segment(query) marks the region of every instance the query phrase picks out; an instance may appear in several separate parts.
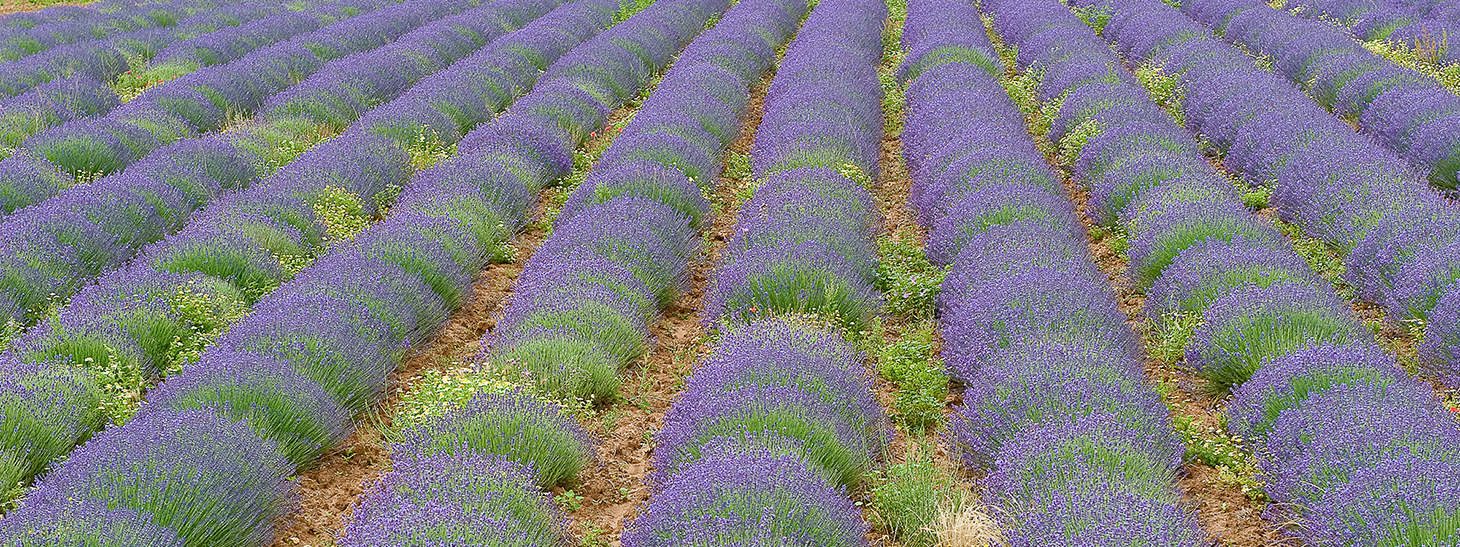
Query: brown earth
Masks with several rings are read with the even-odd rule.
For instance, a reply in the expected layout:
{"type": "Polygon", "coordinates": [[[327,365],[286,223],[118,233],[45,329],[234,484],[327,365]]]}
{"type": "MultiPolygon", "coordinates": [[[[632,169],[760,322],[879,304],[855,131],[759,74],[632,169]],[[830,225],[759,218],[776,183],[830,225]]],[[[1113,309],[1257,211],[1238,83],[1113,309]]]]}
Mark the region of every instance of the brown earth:
{"type": "MultiPolygon", "coordinates": [[[[306,546],[319,547],[332,545],[359,496],[391,466],[381,430],[390,427],[401,400],[428,371],[447,371],[463,368],[479,351],[482,337],[495,327],[495,317],[507,304],[517,278],[528,260],[547,235],[538,222],[534,222],[514,240],[515,258],[509,263],[488,265],[476,278],[470,300],[455,312],[424,344],[410,352],[391,376],[389,393],[357,426],[357,430],[339,446],[324,455],[316,465],[298,475],[300,499],[299,508],[279,529],[272,547],[306,546]]],[[[603,130],[584,146],[590,149],[601,149],[613,136],[603,130]]],[[[623,107],[609,115],[608,126],[614,127],[632,111],[623,107]]],[[[544,193],[533,216],[534,220],[541,219],[548,207],[549,193],[544,193]]]]}
{"type": "MultiPolygon", "coordinates": [[[[369,419],[358,424],[356,431],[339,446],[325,455],[316,466],[301,473],[298,479],[301,502],[298,510],[276,535],[275,547],[332,545],[352,507],[367,487],[389,468],[389,457],[379,430],[369,419]]],[[[478,351],[482,336],[494,326],[493,315],[504,307],[512,292],[512,286],[526,261],[544,237],[540,230],[531,230],[519,236],[514,246],[517,250],[517,261],[505,264],[490,264],[476,279],[470,301],[451,315],[448,321],[421,347],[412,351],[392,375],[389,396],[376,405],[372,416],[378,417],[380,426],[389,427],[393,413],[402,398],[427,370],[446,370],[459,367],[478,351]]]]}
{"type": "MultiPolygon", "coordinates": [[[[916,220],[916,214],[908,200],[912,181],[902,157],[902,145],[899,133],[887,132],[883,136],[879,161],[881,173],[873,194],[880,206],[882,217],[881,235],[899,234],[914,236],[920,248],[926,244],[926,231],[916,220]]],[[[856,500],[863,503],[864,518],[874,524],[867,538],[875,546],[899,546],[884,528],[879,527],[870,493],[864,489],[852,493],[856,500]]],[[[889,448],[885,464],[899,464],[907,462],[918,454],[919,444],[909,437],[909,433],[899,427],[889,448]]],[[[932,460],[958,477],[967,479],[971,477],[950,452],[948,443],[941,438],[944,431],[934,431],[932,460]]],[[[905,328],[916,321],[884,312],[881,316],[883,328],[879,339],[890,345],[902,341],[905,328]]],[[[898,389],[897,385],[874,373],[873,377],[875,396],[889,416],[895,415],[894,401],[898,389]]],[[[943,407],[945,418],[953,413],[953,407],[961,401],[962,387],[955,382],[943,407]]],[[[971,492],[975,489],[971,480],[964,480],[964,487],[971,492]]],[[[902,112],[885,112],[885,116],[902,116],[902,112]]],[[[935,345],[934,354],[941,354],[941,347],[935,345]]],[[[886,70],[896,68],[892,66],[883,65],[886,70]]],[[[940,342],[935,332],[935,344],[940,342]]]]}
{"type": "Polygon", "coordinates": [[[42,5],[31,0],[0,0],[0,15],[23,12],[37,11],[46,7],[62,5],[86,5],[91,3],[91,1],[56,2],[45,5],[42,5]]]}
{"type": "MultiPolygon", "coordinates": [[[[583,472],[581,484],[572,489],[584,499],[581,508],[571,514],[574,524],[574,534],[586,545],[620,545],[619,538],[651,494],[644,480],[652,470],[652,435],[662,427],[665,415],[683,387],[684,378],[711,349],[701,324],[704,297],[725,243],[733,232],[737,211],[737,196],[751,181],[733,179],[721,176],[711,200],[714,210],[713,223],[708,229],[703,256],[691,265],[687,288],[664,311],[664,317],[650,328],[658,343],[636,366],[626,372],[630,377],[621,388],[619,401],[604,411],[605,420],[591,426],[599,439],[599,464],[583,472]]],[[[761,119],[764,96],[773,76],[771,72],[752,88],[740,135],[729,147],[730,152],[748,154],[761,119]]]]}
{"type": "MultiPolygon", "coordinates": [[[[1225,547],[1252,547],[1288,544],[1288,539],[1261,517],[1263,506],[1249,498],[1237,484],[1224,479],[1218,469],[1194,460],[1183,465],[1176,483],[1187,506],[1195,512],[1202,527],[1216,544],[1225,547]]],[[[1088,246],[1097,266],[1107,277],[1127,318],[1127,325],[1139,334],[1145,333],[1144,296],[1134,289],[1134,284],[1126,273],[1127,263],[1124,257],[1110,246],[1110,239],[1090,237],[1095,224],[1087,209],[1088,190],[1072,178],[1069,168],[1058,161],[1055,152],[1058,148],[1043,135],[1030,132],[1040,150],[1046,151],[1048,163],[1059,176],[1086,230],[1088,246]]],[[[1206,393],[1194,370],[1179,363],[1165,362],[1148,356],[1142,368],[1152,385],[1166,385],[1171,387],[1166,400],[1171,417],[1186,416],[1203,431],[1219,431],[1222,402],[1206,393]]],[[[1006,66],[1005,78],[1016,78],[1018,74],[1014,66],[1006,66]]],[[[1030,113],[1026,125],[1031,127],[1039,113],[1030,113]]],[[[1002,43],[990,27],[988,32],[997,45],[1002,43]]]]}

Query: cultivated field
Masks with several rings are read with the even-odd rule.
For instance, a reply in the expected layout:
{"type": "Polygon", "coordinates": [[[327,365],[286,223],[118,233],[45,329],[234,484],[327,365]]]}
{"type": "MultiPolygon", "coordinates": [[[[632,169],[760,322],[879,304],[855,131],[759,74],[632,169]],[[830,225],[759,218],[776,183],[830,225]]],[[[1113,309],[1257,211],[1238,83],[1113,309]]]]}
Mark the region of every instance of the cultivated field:
{"type": "Polygon", "coordinates": [[[1460,159],[1460,51],[1447,47],[1451,28],[1460,33],[1460,2],[1288,0],[123,0],[69,3],[0,1],[0,484],[0,547],[895,546],[1460,546],[1460,215],[1454,203],[1460,159]]]}

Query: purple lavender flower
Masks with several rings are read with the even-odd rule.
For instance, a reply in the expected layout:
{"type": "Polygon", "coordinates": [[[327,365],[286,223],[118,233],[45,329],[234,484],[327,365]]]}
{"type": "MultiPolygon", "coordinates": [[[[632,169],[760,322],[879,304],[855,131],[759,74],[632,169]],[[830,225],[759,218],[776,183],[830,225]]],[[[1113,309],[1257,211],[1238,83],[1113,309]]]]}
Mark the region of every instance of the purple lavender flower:
{"type": "Polygon", "coordinates": [[[291,368],[288,364],[250,353],[215,350],[204,353],[197,363],[186,368],[178,375],[149,390],[147,411],[208,409],[235,421],[246,421],[261,437],[274,441],[288,460],[297,467],[305,466],[345,437],[352,428],[349,413],[338,405],[321,387],[291,368]]]}
{"type": "Polygon", "coordinates": [[[558,405],[525,392],[514,391],[505,393],[480,392],[465,403],[449,409],[442,415],[430,417],[403,432],[404,440],[393,448],[394,460],[429,459],[438,454],[498,456],[520,462],[531,471],[536,482],[543,487],[575,481],[578,475],[596,456],[593,439],[558,405]]]}
{"type": "Polygon", "coordinates": [[[748,91],[743,86],[733,82],[733,78],[712,65],[691,76],[695,79],[680,80],[678,75],[666,86],[661,83],[645,102],[632,122],[625,128],[625,132],[655,131],[675,134],[704,147],[706,151],[714,152],[728,145],[737,138],[742,125],[741,114],[748,91]],[[706,134],[711,138],[705,141],[706,134]]]}
{"type": "Polygon", "coordinates": [[[1005,514],[1012,515],[1002,526],[1005,542],[1012,547],[1031,547],[1122,546],[1139,544],[1196,547],[1207,544],[1208,540],[1191,512],[1180,505],[1147,499],[1118,490],[1115,485],[1105,484],[1103,488],[1080,491],[1055,491],[1039,505],[1017,503],[1005,507],[1005,514]]]}
{"type": "Polygon", "coordinates": [[[395,264],[420,277],[450,309],[460,305],[474,278],[475,274],[485,262],[485,254],[477,245],[477,241],[452,220],[410,213],[391,216],[389,220],[373,226],[355,237],[353,244],[364,256],[395,264]]]}
{"type": "Polygon", "coordinates": [[[747,251],[717,273],[708,297],[704,322],[709,326],[745,324],[758,318],[789,314],[815,314],[853,331],[860,330],[881,305],[881,298],[848,261],[820,241],[805,241],[789,247],[763,247],[747,251]]]}
{"type": "Polygon", "coordinates": [[[916,183],[921,184],[932,177],[927,165],[945,166],[959,155],[980,149],[975,143],[991,146],[1001,141],[1004,146],[1026,145],[1024,151],[1032,149],[1032,143],[1022,139],[1027,134],[1016,108],[994,79],[980,68],[962,63],[952,63],[927,69],[908,85],[905,127],[903,134],[905,158],[916,183]],[[935,156],[944,161],[933,161],[935,156]]]}
{"type": "MultiPolygon", "coordinates": [[[[498,327],[493,336],[496,348],[509,348],[534,338],[544,328],[554,336],[562,336],[569,333],[591,340],[614,358],[618,366],[625,366],[641,355],[647,348],[649,314],[644,309],[646,294],[626,293],[618,286],[596,283],[595,279],[586,276],[559,280],[545,280],[524,288],[497,320],[498,327]]],[[[608,280],[616,278],[611,271],[608,280]]]]}
{"type": "Polygon", "coordinates": [[[1460,368],[1455,364],[1460,362],[1460,330],[1456,330],[1460,320],[1460,293],[1453,285],[1448,287],[1430,312],[1426,335],[1417,351],[1420,361],[1441,371],[1441,381],[1452,387],[1460,387],[1460,368]]]}
{"type": "Polygon", "coordinates": [[[1351,479],[1353,473],[1394,455],[1411,455],[1427,459],[1433,458],[1451,462],[1460,461],[1460,435],[1448,410],[1432,399],[1419,397],[1411,390],[1386,390],[1386,386],[1356,383],[1336,386],[1320,393],[1312,394],[1299,406],[1280,412],[1267,435],[1264,450],[1260,453],[1259,466],[1268,477],[1268,494],[1275,502],[1311,506],[1320,500],[1323,493],[1341,487],[1351,479]]]}
{"type": "Polygon", "coordinates": [[[1186,358],[1216,389],[1224,391],[1243,383],[1267,360],[1301,348],[1324,344],[1340,344],[1370,340],[1371,336],[1351,316],[1348,310],[1326,286],[1302,282],[1278,282],[1266,287],[1248,286],[1233,291],[1211,303],[1205,314],[1205,323],[1198,328],[1186,350],[1186,358]]]}
{"type": "MultiPolygon", "coordinates": [[[[98,500],[110,507],[134,510],[155,524],[173,530],[187,547],[255,545],[273,536],[275,519],[287,514],[294,495],[294,484],[286,479],[295,468],[271,442],[258,437],[250,426],[201,410],[144,413],[123,426],[107,430],[81,447],[36,486],[26,502],[39,508],[64,506],[84,500],[98,500]]],[[[60,511],[51,518],[65,516],[60,511]]]]}
{"type": "Polygon", "coordinates": [[[905,82],[915,80],[928,69],[950,63],[962,63],[978,66],[992,75],[1002,74],[1002,67],[985,34],[973,32],[982,26],[978,11],[974,6],[948,1],[936,1],[910,6],[902,37],[903,47],[908,53],[898,72],[900,80],[905,82]]]}
{"type": "Polygon", "coordinates": [[[875,277],[876,261],[874,242],[876,214],[870,194],[864,189],[839,174],[820,168],[803,168],[778,174],[757,188],[755,194],[740,207],[734,235],[727,244],[726,260],[733,262],[750,251],[775,247],[790,247],[805,242],[817,242],[830,248],[854,267],[862,279],[870,282],[875,277]]]}
{"type": "Polygon", "coordinates": [[[657,438],[655,466],[665,476],[682,474],[685,466],[704,457],[703,445],[715,437],[735,435],[739,432],[767,431],[802,441],[808,450],[802,457],[824,477],[840,485],[857,485],[882,454],[887,439],[875,434],[869,436],[866,421],[848,422],[838,402],[828,402],[826,393],[820,393],[810,386],[767,382],[729,385],[724,389],[703,394],[677,403],[665,417],[665,426],[657,438]]]}
{"type": "Polygon", "coordinates": [[[88,371],[61,362],[19,363],[7,354],[0,366],[0,406],[5,416],[0,422],[0,479],[11,485],[24,485],[53,460],[66,454],[102,427],[105,417],[98,409],[102,396],[95,379],[88,371]]]}
{"type": "Polygon", "coordinates": [[[43,132],[26,141],[24,146],[38,156],[43,157],[74,176],[93,176],[109,174],[133,163],[162,144],[152,134],[141,127],[106,118],[94,119],[84,119],[43,132]]]}
{"type": "MultiPolygon", "coordinates": [[[[711,187],[719,174],[721,166],[718,156],[720,142],[711,134],[704,144],[698,144],[674,133],[656,128],[635,132],[633,127],[626,129],[622,137],[617,138],[599,160],[601,165],[608,166],[639,160],[647,160],[680,171],[691,181],[702,187],[711,187]]],[[[697,124],[694,129],[702,131],[697,124]]]]}
{"type": "Polygon", "coordinates": [[[861,511],[847,498],[844,490],[837,488],[808,468],[801,459],[793,456],[778,456],[764,450],[746,450],[712,455],[686,466],[662,485],[645,509],[622,536],[625,547],[751,545],[819,545],[866,546],[866,525],[861,518],[861,511]]]}
{"type": "Polygon", "coordinates": [[[47,160],[35,157],[26,152],[22,152],[0,161],[0,191],[0,214],[9,215],[19,209],[34,205],[58,194],[75,182],[47,160]]]}
{"type": "Polygon", "coordinates": [[[516,295],[525,302],[560,291],[575,292],[596,292],[591,286],[600,286],[608,289],[629,304],[622,308],[629,317],[639,317],[646,323],[657,313],[658,308],[654,290],[643,283],[630,268],[612,260],[597,256],[585,250],[578,250],[549,257],[539,254],[542,258],[532,260],[525,266],[515,289],[516,295]]]}
{"type": "Polygon", "coordinates": [[[398,355],[398,342],[387,337],[388,327],[374,319],[364,306],[324,296],[278,294],[255,306],[254,313],[235,324],[217,343],[217,347],[242,352],[252,352],[288,363],[291,368],[319,384],[340,406],[353,413],[363,409],[385,388],[386,377],[398,355]]]}
{"type": "Polygon", "coordinates": [[[633,270],[644,283],[655,291],[661,305],[668,303],[681,287],[690,257],[696,250],[698,238],[694,237],[689,218],[658,202],[636,196],[621,196],[597,205],[575,216],[566,225],[557,227],[552,237],[543,243],[536,254],[547,257],[585,246],[598,255],[621,263],[633,270]]]}
{"type": "Polygon", "coordinates": [[[1238,237],[1257,242],[1278,242],[1281,237],[1271,225],[1253,218],[1232,196],[1230,186],[1214,177],[1199,177],[1173,180],[1151,190],[1127,207],[1125,214],[1131,234],[1130,269],[1140,288],[1149,287],[1182,251],[1204,240],[1231,240],[1238,237]]]}
{"type": "Polygon", "coordinates": [[[1233,398],[1228,407],[1229,429],[1245,438],[1256,438],[1265,434],[1283,411],[1302,406],[1308,398],[1340,385],[1360,384],[1370,386],[1386,397],[1414,397],[1422,400],[1430,396],[1420,383],[1403,374],[1394,358],[1382,349],[1361,342],[1340,346],[1321,345],[1292,352],[1267,361],[1244,384],[1233,390],[1233,398]]]}
{"type": "MultiPolygon", "coordinates": [[[[1121,214],[1132,202],[1139,201],[1146,191],[1174,180],[1185,178],[1196,178],[1210,173],[1209,168],[1192,155],[1168,153],[1164,154],[1137,151],[1128,156],[1111,162],[1099,176],[1092,178],[1089,207],[1096,222],[1108,226],[1118,223],[1121,219],[1121,214]]],[[[1097,150],[1092,143],[1086,145],[1085,151],[1097,150]]],[[[1102,133],[1097,139],[1104,137],[1109,133],[1102,133]]]]}
{"type": "Polygon", "coordinates": [[[650,199],[671,207],[680,214],[689,218],[691,227],[700,230],[712,210],[710,204],[692,178],[686,176],[681,172],[652,161],[638,160],[628,160],[609,164],[600,160],[600,164],[609,166],[593,169],[586,179],[565,203],[556,221],[559,225],[566,224],[577,214],[593,206],[621,196],[635,196],[650,199]]]}
{"type": "Polygon", "coordinates": [[[1335,150],[1309,150],[1293,156],[1279,175],[1272,197],[1283,219],[1301,225],[1308,235],[1334,242],[1344,249],[1360,240],[1383,218],[1415,206],[1426,191],[1415,187],[1417,180],[1408,167],[1385,161],[1384,156],[1373,151],[1349,147],[1335,150]]]}
{"type": "Polygon", "coordinates": [[[7,547],[57,547],[81,544],[99,547],[121,547],[135,545],[145,545],[151,547],[183,547],[187,544],[173,530],[155,524],[144,515],[127,508],[108,508],[106,502],[87,500],[79,502],[60,504],[27,504],[9,513],[0,526],[0,545],[7,547]]]}
{"type": "Polygon", "coordinates": [[[1083,240],[1077,240],[1078,234],[1043,223],[1022,221],[994,226],[971,238],[951,263],[951,268],[940,288],[937,307],[944,315],[970,292],[992,284],[999,284],[1009,277],[1038,269],[1052,269],[1081,273],[1094,282],[1104,277],[1096,270],[1083,240]]]}
{"type": "MultiPolygon", "coordinates": [[[[849,427],[852,435],[860,435],[861,441],[842,440],[870,451],[871,458],[878,460],[886,449],[890,422],[881,407],[873,397],[867,371],[859,356],[842,338],[831,332],[796,319],[777,318],[755,322],[728,332],[712,358],[699,367],[686,385],[685,394],[665,421],[675,425],[666,428],[660,441],[655,477],[656,483],[674,474],[674,470],[705,451],[704,441],[689,445],[683,435],[699,430],[707,420],[716,420],[717,416],[696,414],[698,409],[707,405],[714,407],[726,394],[759,388],[790,388],[799,390],[798,400],[812,401],[814,414],[824,414],[824,407],[837,413],[837,432],[849,427]]],[[[754,437],[761,431],[810,440],[816,432],[763,428],[764,424],[742,419],[738,424],[746,428],[741,433],[754,437]]],[[[795,453],[826,463],[824,451],[811,450],[800,444],[802,450],[795,453]]],[[[716,426],[715,430],[724,433],[725,427],[716,426]]],[[[695,439],[705,441],[700,433],[695,439]]]]}
{"type": "Polygon", "coordinates": [[[1311,527],[1304,530],[1303,536],[1315,544],[1326,542],[1347,545],[1377,544],[1443,544],[1454,540],[1455,515],[1460,512],[1456,502],[1460,495],[1455,488],[1460,482],[1460,464],[1454,459],[1423,458],[1400,452],[1392,456],[1356,470],[1348,483],[1325,493],[1319,501],[1311,505],[1306,517],[1311,527]]]}
{"type": "Polygon", "coordinates": [[[478,161],[482,159],[505,166],[522,180],[531,181],[535,188],[545,187],[556,178],[566,175],[572,168],[572,152],[576,143],[553,122],[541,116],[514,113],[503,116],[467,134],[458,144],[458,150],[463,156],[463,161],[478,161]]]}
{"type": "Polygon", "coordinates": [[[1051,140],[1059,141],[1080,125],[1088,120],[1094,120],[1102,126],[1115,124],[1119,122],[1146,121],[1162,121],[1165,115],[1151,99],[1144,89],[1126,82],[1113,83],[1095,83],[1082,85],[1069,94],[1062,103],[1058,116],[1053,120],[1048,136],[1051,140]]]}
{"type": "Polygon", "coordinates": [[[613,401],[618,395],[618,390],[622,383],[619,373],[624,364],[623,358],[610,352],[604,345],[614,338],[597,333],[585,334],[582,329],[543,327],[531,327],[493,335],[490,350],[485,351],[483,357],[491,366],[508,374],[521,376],[524,382],[532,385],[541,391],[562,399],[575,398],[593,403],[613,401]]]}
{"type": "Polygon", "coordinates": [[[345,527],[340,542],[341,547],[433,546],[455,544],[568,547],[574,543],[568,532],[568,521],[550,498],[533,484],[532,468],[500,456],[443,453],[429,458],[397,458],[387,473],[364,494],[345,527]]]}
{"type": "Polygon", "coordinates": [[[239,288],[251,299],[255,299],[277,287],[286,275],[278,259],[240,229],[230,230],[210,223],[194,225],[144,249],[138,258],[140,262],[158,270],[179,273],[198,272],[223,279],[239,288]]]}
{"type": "Polygon", "coordinates": [[[1015,222],[1047,224],[1067,232],[1074,232],[1080,224],[1069,201],[1060,196],[1052,195],[1043,189],[1012,185],[985,187],[979,191],[958,196],[934,225],[928,236],[928,259],[935,264],[950,265],[971,240],[991,227],[1015,222]]]}
{"type": "Polygon", "coordinates": [[[1170,435],[1136,431],[1126,427],[1115,415],[1096,413],[1069,421],[1054,420],[1024,428],[1002,445],[992,471],[983,481],[987,497],[1002,501],[1005,507],[1034,506],[1064,492],[1117,491],[1144,499],[1175,505],[1181,501],[1181,495],[1173,487],[1186,449],[1181,443],[1173,443],[1170,435]]]}
{"type": "Polygon", "coordinates": [[[1091,278],[1084,272],[1055,269],[1032,269],[1027,272],[1009,276],[999,283],[972,288],[949,306],[943,317],[944,358],[957,377],[969,378],[1004,349],[1027,339],[1045,339],[1073,343],[1094,344],[1133,351],[1136,343],[1122,313],[1104,283],[1091,278]]]}
{"type": "MultiPolygon", "coordinates": [[[[413,178],[409,188],[436,188],[475,187],[478,193],[491,201],[503,214],[503,220],[514,233],[526,223],[530,207],[535,206],[539,181],[523,178],[513,171],[516,165],[505,158],[485,155],[458,156],[440,163],[430,169],[418,172],[413,178]]],[[[404,195],[404,199],[412,199],[404,195]]]]}
{"type": "Polygon", "coordinates": [[[1159,322],[1169,315],[1177,313],[1203,312],[1211,303],[1232,291],[1247,286],[1266,287],[1279,282],[1295,282],[1318,287],[1324,282],[1316,276],[1305,261],[1285,246],[1266,241],[1254,241],[1239,236],[1227,241],[1216,239],[1202,240],[1180,252],[1147,292],[1146,314],[1159,322]]]}
{"type": "Polygon", "coordinates": [[[1029,146],[1021,142],[1016,144],[966,150],[953,157],[946,167],[925,179],[917,193],[915,204],[919,208],[921,224],[931,225],[946,212],[946,206],[960,196],[973,193],[991,185],[1014,185],[1048,189],[1052,195],[1062,195],[1063,191],[1058,178],[1050,171],[1045,159],[1029,146]]]}
{"type": "Polygon", "coordinates": [[[980,469],[992,466],[1001,446],[1021,430],[1034,424],[1067,422],[1094,413],[1114,414],[1126,428],[1154,439],[1164,436],[1174,439],[1156,445],[1176,444],[1161,397],[1147,386],[1132,348],[1114,348],[1091,344],[1078,344],[1033,340],[1012,347],[996,355],[994,361],[963,380],[970,386],[950,423],[962,459],[969,468],[980,469]]]}
{"type": "Polygon", "coordinates": [[[289,282],[280,287],[281,294],[314,295],[325,296],[366,306],[375,318],[390,327],[390,338],[418,342],[446,318],[447,311],[441,301],[424,282],[397,264],[366,258],[356,253],[332,253],[316,262],[289,282]]]}

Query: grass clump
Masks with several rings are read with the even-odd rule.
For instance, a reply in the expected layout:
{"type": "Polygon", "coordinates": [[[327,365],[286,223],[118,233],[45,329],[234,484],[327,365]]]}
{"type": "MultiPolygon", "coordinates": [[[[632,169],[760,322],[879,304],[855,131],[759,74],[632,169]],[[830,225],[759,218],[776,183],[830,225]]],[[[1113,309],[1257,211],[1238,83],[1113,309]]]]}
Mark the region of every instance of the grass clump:
{"type": "Polygon", "coordinates": [[[877,526],[884,529],[897,541],[906,547],[931,547],[944,544],[939,540],[946,532],[939,521],[940,511],[961,503],[967,494],[948,469],[925,454],[930,448],[924,447],[905,463],[892,464],[879,471],[874,478],[870,493],[877,526]]]}

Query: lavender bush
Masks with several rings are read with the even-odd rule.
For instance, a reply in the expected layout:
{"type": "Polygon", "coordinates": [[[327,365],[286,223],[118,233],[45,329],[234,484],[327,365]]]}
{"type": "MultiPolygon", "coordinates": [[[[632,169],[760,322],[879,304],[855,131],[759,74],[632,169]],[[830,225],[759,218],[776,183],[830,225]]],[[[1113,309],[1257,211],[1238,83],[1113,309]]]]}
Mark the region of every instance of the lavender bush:
{"type": "Polygon", "coordinates": [[[524,392],[516,391],[504,393],[479,393],[461,406],[449,409],[443,415],[431,417],[404,432],[405,440],[393,449],[398,454],[395,459],[416,458],[429,459],[438,454],[498,456],[522,463],[540,486],[570,483],[595,457],[593,441],[558,405],[524,392]]]}
{"type": "Polygon", "coordinates": [[[509,546],[567,546],[573,543],[566,532],[567,520],[550,498],[533,484],[533,469],[500,456],[442,453],[436,456],[394,461],[391,470],[365,493],[345,527],[340,542],[341,547],[434,546],[467,542],[474,545],[509,546]]]}
{"type": "Polygon", "coordinates": [[[764,451],[744,450],[713,455],[686,466],[664,483],[642,514],[625,533],[622,540],[625,546],[644,547],[663,545],[795,545],[866,546],[866,526],[860,517],[860,511],[845,496],[844,492],[813,472],[797,457],[775,455],[764,451]]]}

